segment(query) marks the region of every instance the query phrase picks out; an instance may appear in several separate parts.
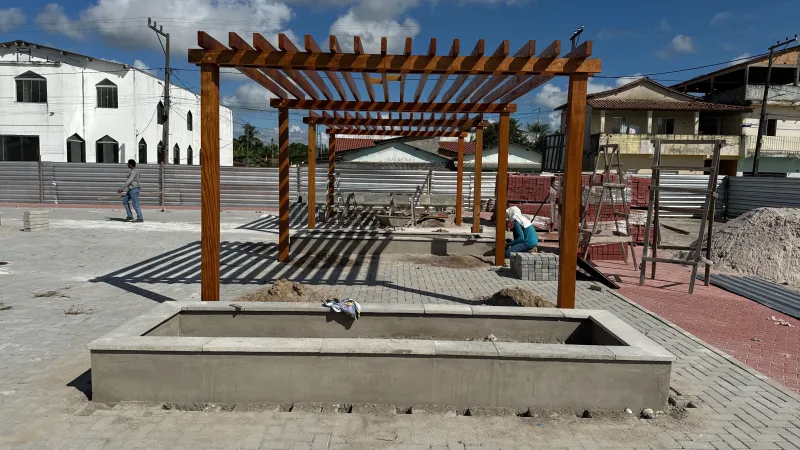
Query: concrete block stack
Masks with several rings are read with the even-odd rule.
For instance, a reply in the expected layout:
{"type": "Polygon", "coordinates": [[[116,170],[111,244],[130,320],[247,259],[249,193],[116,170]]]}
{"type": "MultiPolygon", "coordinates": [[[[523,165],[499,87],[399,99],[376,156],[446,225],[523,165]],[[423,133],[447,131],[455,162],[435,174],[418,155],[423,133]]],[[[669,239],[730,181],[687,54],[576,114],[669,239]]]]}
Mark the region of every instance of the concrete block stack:
{"type": "Polygon", "coordinates": [[[522,280],[533,281],[556,281],[558,277],[558,255],[549,253],[513,253],[511,260],[511,265],[516,277],[522,280]]]}
{"type": "Polygon", "coordinates": [[[37,231],[49,229],[49,210],[33,210],[24,212],[23,221],[23,227],[24,231],[37,231]]]}

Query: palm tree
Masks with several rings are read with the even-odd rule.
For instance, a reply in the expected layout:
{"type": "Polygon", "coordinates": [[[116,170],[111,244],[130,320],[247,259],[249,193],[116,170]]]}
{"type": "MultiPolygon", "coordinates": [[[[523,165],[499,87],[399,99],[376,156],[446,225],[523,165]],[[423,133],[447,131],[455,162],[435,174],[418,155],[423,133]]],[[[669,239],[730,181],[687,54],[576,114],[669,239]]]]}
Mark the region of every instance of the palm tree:
{"type": "Polygon", "coordinates": [[[549,124],[538,122],[528,124],[528,132],[536,136],[545,135],[549,134],[551,130],[549,124]]]}

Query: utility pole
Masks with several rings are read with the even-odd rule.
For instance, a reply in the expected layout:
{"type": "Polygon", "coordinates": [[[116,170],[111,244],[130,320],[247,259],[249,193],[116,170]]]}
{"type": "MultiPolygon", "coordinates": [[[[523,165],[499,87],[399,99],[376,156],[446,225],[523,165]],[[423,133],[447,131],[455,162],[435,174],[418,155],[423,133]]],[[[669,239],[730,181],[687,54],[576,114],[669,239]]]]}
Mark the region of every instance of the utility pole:
{"type": "Polygon", "coordinates": [[[165,39],[165,45],[161,44],[165,54],[164,83],[164,108],[162,144],[162,153],[159,164],[159,202],[163,212],[164,200],[164,186],[165,166],[169,151],[169,122],[170,100],[170,33],[163,33],[163,26],[160,26],[150,18],[148,18],[148,27],[157,33],[160,44],[162,35],[165,39]]]}
{"type": "Polygon", "coordinates": [[[575,49],[577,40],[584,30],[584,26],[582,24],[573,34],[570,39],[571,43],[571,49],[573,50],[575,49]]]}
{"type": "Polygon", "coordinates": [[[766,82],[764,89],[757,135],[757,139],[754,156],[751,175],[754,177],[758,176],[758,169],[761,147],[762,149],[763,136],[766,131],[767,125],[767,114],[766,110],[768,99],[768,93],[771,80],[771,72],[773,64],[773,54],[775,49],[793,42],[797,41],[797,34],[794,38],[779,42],[769,48],[769,59],[766,82]]]}

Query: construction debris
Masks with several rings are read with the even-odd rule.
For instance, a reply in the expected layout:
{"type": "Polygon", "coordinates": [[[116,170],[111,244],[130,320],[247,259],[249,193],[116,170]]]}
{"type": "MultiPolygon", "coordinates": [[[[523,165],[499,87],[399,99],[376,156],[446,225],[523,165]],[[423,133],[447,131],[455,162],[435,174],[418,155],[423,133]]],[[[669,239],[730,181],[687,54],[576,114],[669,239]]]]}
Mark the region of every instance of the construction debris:
{"type": "Polygon", "coordinates": [[[775,317],[774,315],[767,319],[770,320],[774,322],[774,324],[782,326],[790,327],[794,327],[791,323],[783,319],[775,317]]]}
{"type": "Polygon", "coordinates": [[[502,289],[490,297],[482,299],[484,304],[494,306],[512,306],[535,307],[555,308],[555,304],[541,297],[526,289],[517,287],[502,289]]]}
{"type": "Polygon", "coordinates": [[[238,302],[300,302],[319,303],[332,297],[327,295],[319,289],[306,285],[284,279],[278,279],[269,288],[262,288],[235,299],[238,302]]]}

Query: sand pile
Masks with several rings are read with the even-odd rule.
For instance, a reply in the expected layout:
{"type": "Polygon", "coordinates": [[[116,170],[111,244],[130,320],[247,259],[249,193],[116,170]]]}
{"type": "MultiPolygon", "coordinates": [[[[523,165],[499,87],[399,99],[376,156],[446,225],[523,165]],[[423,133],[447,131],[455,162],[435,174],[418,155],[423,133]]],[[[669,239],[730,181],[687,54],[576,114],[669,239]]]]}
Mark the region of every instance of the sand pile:
{"type": "MultiPolygon", "coordinates": [[[[790,284],[796,286],[800,285],[800,209],[759,208],[748,212],[724,224],[715,226],[712,242],[712,260],[715,264],[715,268],[758,277],[771,281],[790,284]]],[[[681,256],[686,257],[686,251],[681,256]]]]}
{"type": "Polygon", "coordinates": [[[526,289],[517,287],[502,289],[490,297],[483,299],[483,304],[494,306],[510,306],[537,307],[554,308],[556,305],[526,289]]]}
{"type": "Polygon", "coordinates": [[[317,288],[295,282],[291,282],[285,279],[279,279],[274,282],[272,286],[259,289],[259,290],[246,294],[234,300],[236,302],[299,302],[320,303],[332,297],[327,295],[321,290],[317,288]]]}

